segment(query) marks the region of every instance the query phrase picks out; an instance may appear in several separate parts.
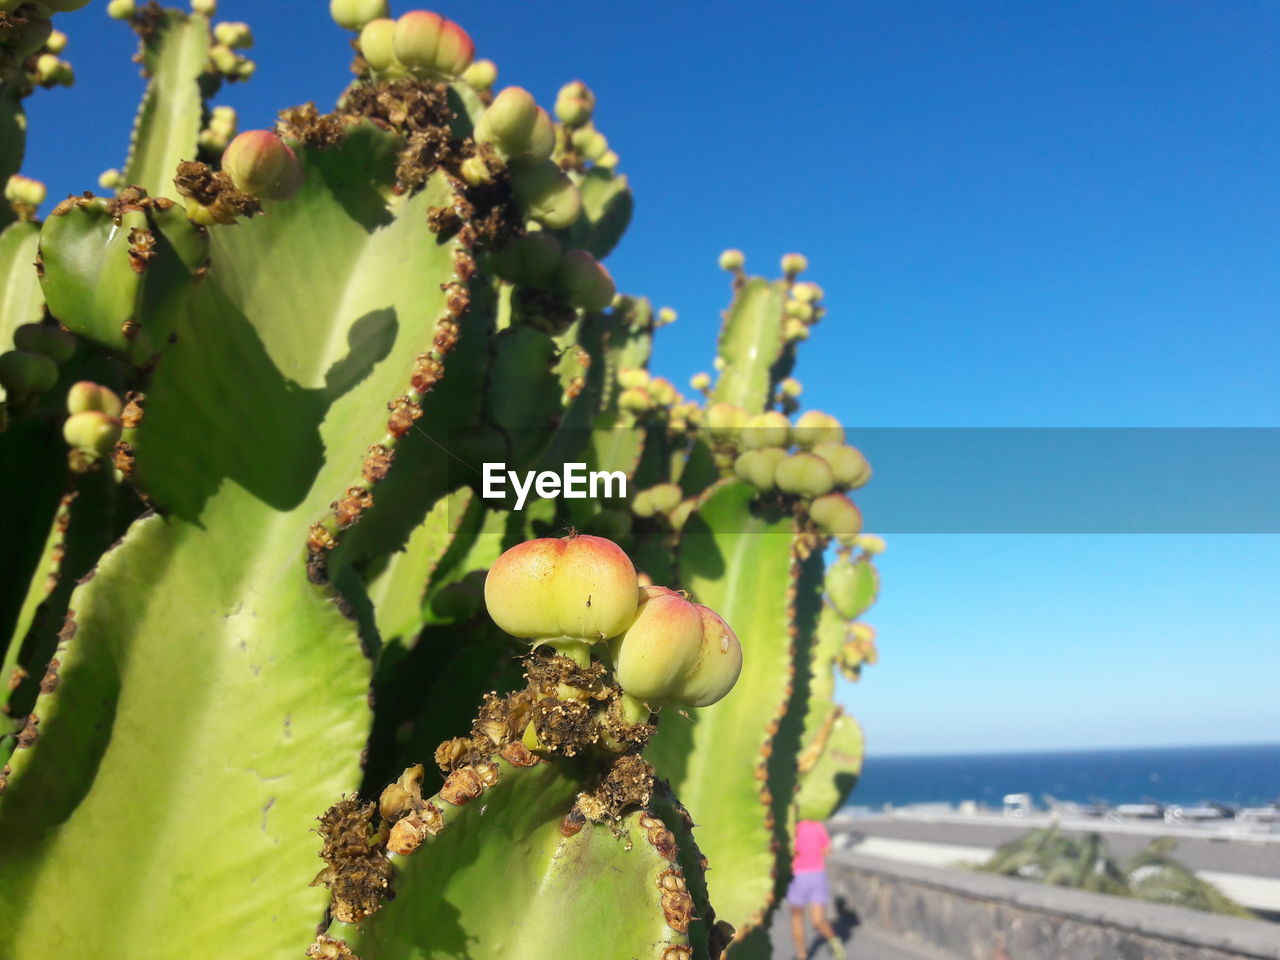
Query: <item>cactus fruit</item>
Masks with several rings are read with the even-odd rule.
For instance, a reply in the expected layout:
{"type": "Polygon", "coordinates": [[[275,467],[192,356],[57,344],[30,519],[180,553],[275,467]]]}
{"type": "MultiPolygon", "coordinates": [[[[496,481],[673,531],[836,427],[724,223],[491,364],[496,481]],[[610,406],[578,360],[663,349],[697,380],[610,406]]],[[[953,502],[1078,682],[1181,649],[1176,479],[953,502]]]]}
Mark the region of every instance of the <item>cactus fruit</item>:
{"type": "Polygon", "coordinates": [[[669,513],[677,508],[681,501],[682,493],[678,485],[671,483],[665,483],[640,491],[636,496],[632,505],[632,512],[638,517],[645,518],[669,513]]]}
{"type": "Polygon", "coordinates": [[[461,78],[464,83],[476,90],[490,90],[497,81],[498,73],[497,66],[492,60],[483,59],[473,62],[463,73],[461,78]]]}
{"type": "Polygon", "coordinates": [[[397,65],[394,44],[396,21],[386,18],[376,18],[367,22],[361,29],[358,44],[362,56],[373,70],[378,73],[386,73],[397,65]]]}
{"type": "Polygon", "coordinates": [[[24,324],[13,330],[13,343],[18,350],[42,354],[50,358],[56,364],[60,365],[67,362],[75,352],[76,340],[74,336],[57,326],[42,323],[38,324],[24,324]]]}
{"type": "Polygon", "coordinates": [[[827,443],[819,443],[812,448],[812,453],[820,457],[830,465],[837,485],[844,488],[855,489],[865,485],[871,477],[871,468],[864,455],[854,447],[843,444],[827,443]]]}
{"type": "Polygon", "coordinates": [[[602,310],[610,304],[616,293],[614,282],[607,269],[588,252],[581,250],[574,250],[565,254],[558,264],[556,271],[557,286],[564,292],[570,304],[583,310],[596,311],[602,310]]]}
{"type": "Polygon", "coordinates": [[[110,0],[106,8],[107,15],[113,19],[126,20],[132,19],[136,14],[136,4],[135,0],[110,0]]]}
{"type": "Polygon", "coordinates": [[[389,9],[387,0],[330,0],[330,15],[337,24],[347,30],[358,32],[370,21],[389,17],[389,9]]]}
{"type": "Polygon", "coordinates": [[[582,210],[581,197],[578,188],[554,162],[547,160],[540,163],[519,166],[512,171],[512,185],[514,193],[529,217],[549,229],[556,230],[569,228],[577,220],[582,210]]]}
{"type": "Polygon", "coordinates": [[[777,466],[775,473],[775,481],[779,489],[787,493],[795,494],[808,498],[821,497],[829,493],[834,488],[836,481],[831,467],[820,457],[810,453],[800,452],[785,457],[777,466]]]}
{"type": "Polygon", "coordinates": [[[791,426],[785,415],[775,411],[766,411],[749,419],[741,435],[741,444],[748,449],[758,449],[768,447],[787,447],[791,426]]]}
{"type": "Polygon", "coordinates": [[[471,63],[474,53],[474,44],[468,33],[457,24],[433,12],[416,9],[405,14],[396,21],[392,35],[392,52],[395,60],[413,75],[423,79],[441,78],[452,79],[462,74],[471,63]]]}
{"type": "Polygon", "coordinates": [[[793,427],[793,439],[802,449],[811,450],[821,444],[843,444],[845,440],[844,429],[834,417],[821,411],[809,410],[800,416],[793,427]]]}
{"type": "Polygon", "coordinates": [[[222,158],[223,169],[231,178],[237,189],[252,196],[284,200],[296,194],[302,183],[302,169],[292,149],[274,131],[254,130],[241,133],[231,142],[222,158]]]}
{"type": "Polygon", "coordinates": [[[90,411],[100,411],[113,418],[118,418],[123,410],[123,405],[118,395],[109,388],[90,381],[79,381],[70,388],[67,395],[67,411],[73,415],[90,411]]]}
{"type": "Polygon", "coordinates": [[[0,387],[4,388],[10,399],[21,404],[51,389],[57,380],[58,370],[57,364],[45,354],[21,350],[11,350],[0,355],[0,387]]]}
{"type": "Polygon", "coordinates": [[[809,505],[809,515],[822,532],[830,536],[847,537],[856,535],[861,531],[862,523],[861,513],[856,506],[847,496],[836,492],[817,497],[809,505]]]}
{"type": "Polygon", "coordinates": [[[621,634],[634,617],[639,597],[635,570],[629,557],[613,542],[589,535],[557,539],[547,538],[529,541],[511,548],[495,561],[485,582],[485,603],[491,617],[503,632],[521,639],[540,641],[578,640],[593,644],[621,634]]]}
{"type": "Polygon", "coordinates": [[[105,458],[111,455],[121,434],[121,424],[119,420],[100,410],[87,410],[70,415],[65,422],[63,430],[64,437],[70,446],[95,458],[105,458]]]}
{"type": "Polygon", "coordinates": [[[735,475],[740,479],[751,484],[763,493],[777,488],[777,473],[779,464],[787,458],[786,450],[777,446],[745,451],[738,456],[734,464],[735,475]]]}
{"type": "Polygon", "coordinates": [[[709,608],[690,602],[678,593],[663,587],[644,587],[635,621],[623,634],[610,643],[616,678],[624,692],[654,706],[665,704],[690,707],[710,706],[724,697],[736,682],[742,668],[742,649],[737,637],[721,617],[709,608]]]}
{"type": "Polygon", "coordinates": [[[706,420],[711,439],[720,442],[734,441],[748,424],[750,418],[745,410],[730,403],[716,403],[708,408],[706,420]]]}

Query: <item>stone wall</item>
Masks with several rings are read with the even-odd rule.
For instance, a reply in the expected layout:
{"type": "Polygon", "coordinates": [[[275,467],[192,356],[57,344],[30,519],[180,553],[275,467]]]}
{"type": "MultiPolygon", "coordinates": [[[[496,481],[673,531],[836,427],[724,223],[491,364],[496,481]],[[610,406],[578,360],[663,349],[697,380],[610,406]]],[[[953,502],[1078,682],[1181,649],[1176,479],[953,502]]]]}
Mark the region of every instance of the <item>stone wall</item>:
{"type": "Polygon", "coordinates": [[[1048,886],[995,875],[895,862],[849,852],[834,852],[828,860],[833,896],[865,924],[911,942],[931,945],[965,960],[1256,960],[1280,960],[1280,924],[1225,917],[1180,908],[1048,886]]]}

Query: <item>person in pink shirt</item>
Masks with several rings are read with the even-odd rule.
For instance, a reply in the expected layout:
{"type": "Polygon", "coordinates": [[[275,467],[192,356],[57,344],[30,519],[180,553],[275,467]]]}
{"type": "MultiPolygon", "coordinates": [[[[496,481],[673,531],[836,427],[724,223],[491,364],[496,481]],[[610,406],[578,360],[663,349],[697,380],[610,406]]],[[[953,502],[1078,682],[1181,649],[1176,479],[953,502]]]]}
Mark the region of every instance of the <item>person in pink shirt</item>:
{"type": "Polygon", "coordinates": [[[809,916],[815,927],[826,940],[836,960],[844,960],[845,955],[843,947],[826,917],[829,892],[824,860],[830,847],[830,838],[823,824],[814,820],[800,820],[796,827],[792,867],[793,877],[787,892],[787,899],[791,909],[791,926],[798,960],[806,960],[807,954],[805,919],[805,906],[809,911],[809,916]]]}

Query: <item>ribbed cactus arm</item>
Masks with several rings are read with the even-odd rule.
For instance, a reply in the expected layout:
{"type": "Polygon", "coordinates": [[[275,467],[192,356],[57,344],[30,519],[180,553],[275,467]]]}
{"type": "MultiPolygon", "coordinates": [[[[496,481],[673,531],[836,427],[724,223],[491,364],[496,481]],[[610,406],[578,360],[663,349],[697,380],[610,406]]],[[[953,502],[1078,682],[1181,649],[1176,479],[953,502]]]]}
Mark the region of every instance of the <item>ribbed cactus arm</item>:
{"type": "Polygon", "coordinates": [[[116,461],[167,513],[140,520],[73,596],[57,659],[61,665],[13,757],[0,807],[0,899],[22,904],[21,921],[0,930],[0,954],[19,959],[54,955],[68,943],[94,943],[97,956],[141,958],[204,954],[210,943],[234,943],[238,957],[275,957],[304,941],[323,908],[324,895],[296,883],[314,856],[306,825],[316,811],[359,783],[359,755],[369,731],[369,669],[356,628],[324,580],[326,552],[371,500],[457,338],[456,318],[468,305],[458,274],[471,262],[464,242],[432,233],[426,210],[453,203],[452,186],[439,174],[414,196],[386,201],[395,149],[388,135],[362,126],[334,148],[302,152],[306,186],[298,196],[237,227],[215,227],[210,261],[144,391],[129,405],[116,461]],[[102,894],[102,878],[122,871],[130,868],[102,894]]]}
{"type": "Polygon", "coordinates": [[[212,537],[201,526],[153,515],[138,522],[121,545],[104,556],[93,577],[75,592],[53,670],[11,762],[7,788],[0,800],[0,900],[19,906],[0,929],[0,954],[17,960],[55,956],[71,943],[92,943],[97,957],[166,960],[176,955],[200,955],[211,942],[236,943],[238,957],[278,957],[314,923],[324,897],[295,883],[308,870],[313,848],[303,826],[320,803],[354,784],[367,725],[368,668],[352,625],[325,592],[307,582],[299,557],[300,534],[286,517],[268,515],[245,491],[229,485],[200,518],[210,527],[239,533],[212,537]]]}
{"type": "Polygon", "coordinates": [[[22,324],[38,322],[43,314],[44,301],[34,266],[39,236],[39,225],[29,222],[12,223],[0,233],[0,352],[11,348],[14,329],[22,324]]]}
{"type": "Polygon", "coordinates": [[[698,711],[692,720],[666,713],[646,754],[699,824],[698,842],[713,868],[708,877],[709,894],[718,916],[742,932],[760,923],[773,895],[772,873],[775,860],[775,819],[772,796],[766,778],[772,743],[790,694],[793,639],[791,633],[794,580],[799,571],[793,556],[792,517],[752,510],[753,488],[737,482],[715,486],[685,525],[678,555],[682,586],[734,625],[743,649],[743,671],[734,690],[721,702],[698,711]]]}
{"type": "MultiPolygon", "coordinates": [[[[325,937],[341,941],[363,960],[442,960],[463,956],[477,960],[591,957],[597,960],[634,960],[641,944],[655,960],[689,960],[690,928],[702,924],[693,914],[693,900],[680,863],[676,829],[687,837],[688,831],[669,810],[634,810],[613,825],[595,824],[568,816],[579,793],[588,787],[583,766],[562,760],[538,761],[516,746],[511,753],[518,766],[499,756],[454,771],[418,817],[421,845],[405,856],[392,855],[394,899],[358,923],[333,923],[325,937]]],[[[706,929],[697,936],[705,944],[706,929]]]]}
{"type": "Polygon", "coordinates": [[[863,754],[863,736],[861,728],[834,700],[836,662],[846,637],[847,625],[845,619],[828,603],[820,615],[809,662],[808,701],[804,716],[804,730],[797,761],[798,787],[795,798],[795,816],[799,819],[824,820],[834,814],[853,788],[861,769],[863,754]]]}
{"type": "Polygon", "coordinates": [[[726,311],[717,349],[724,366],[712,394],[712,401],[733,404],[754,415],[762,412],[770,402],[771,369],[782,354],[784,345],[783,335],[785,284],[753,276],[737,288],[734,301],[726,311]]]}
{"type": "Polygon", "coordinates": [[[195,159],[204,106],[200,81],[208,69],[211,42],[208,18],[169,9],[145,28],[141,46],[142,66],[148,77],[148,83],[135,123],[128,159],[123,170],[123,183],[144,187],[153,195],[177,198],[173,180],[180,161],[195,159]]]}

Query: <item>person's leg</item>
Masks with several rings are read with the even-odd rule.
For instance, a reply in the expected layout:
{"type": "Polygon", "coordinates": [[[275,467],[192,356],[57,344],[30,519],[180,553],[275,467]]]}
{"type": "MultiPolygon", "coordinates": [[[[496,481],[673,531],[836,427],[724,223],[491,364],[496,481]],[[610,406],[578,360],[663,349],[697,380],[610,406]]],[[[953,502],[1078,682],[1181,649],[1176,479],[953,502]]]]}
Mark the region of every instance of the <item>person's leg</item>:
{"type": "Polygon", "coordinates": [[[825,905],[817,902],[809,904],[810,918],[814,925],[824,938],[829,941],[836,939],[835,933],[826,916],[826,912],[825,905]]]}
{"type": "Polygon", "coordinates": [[[795,944],[797,960],[806,960],[807,956],[805,923],[804,918],[804,907],[791,904],[791,927],[793,939],[795,944]]]}

